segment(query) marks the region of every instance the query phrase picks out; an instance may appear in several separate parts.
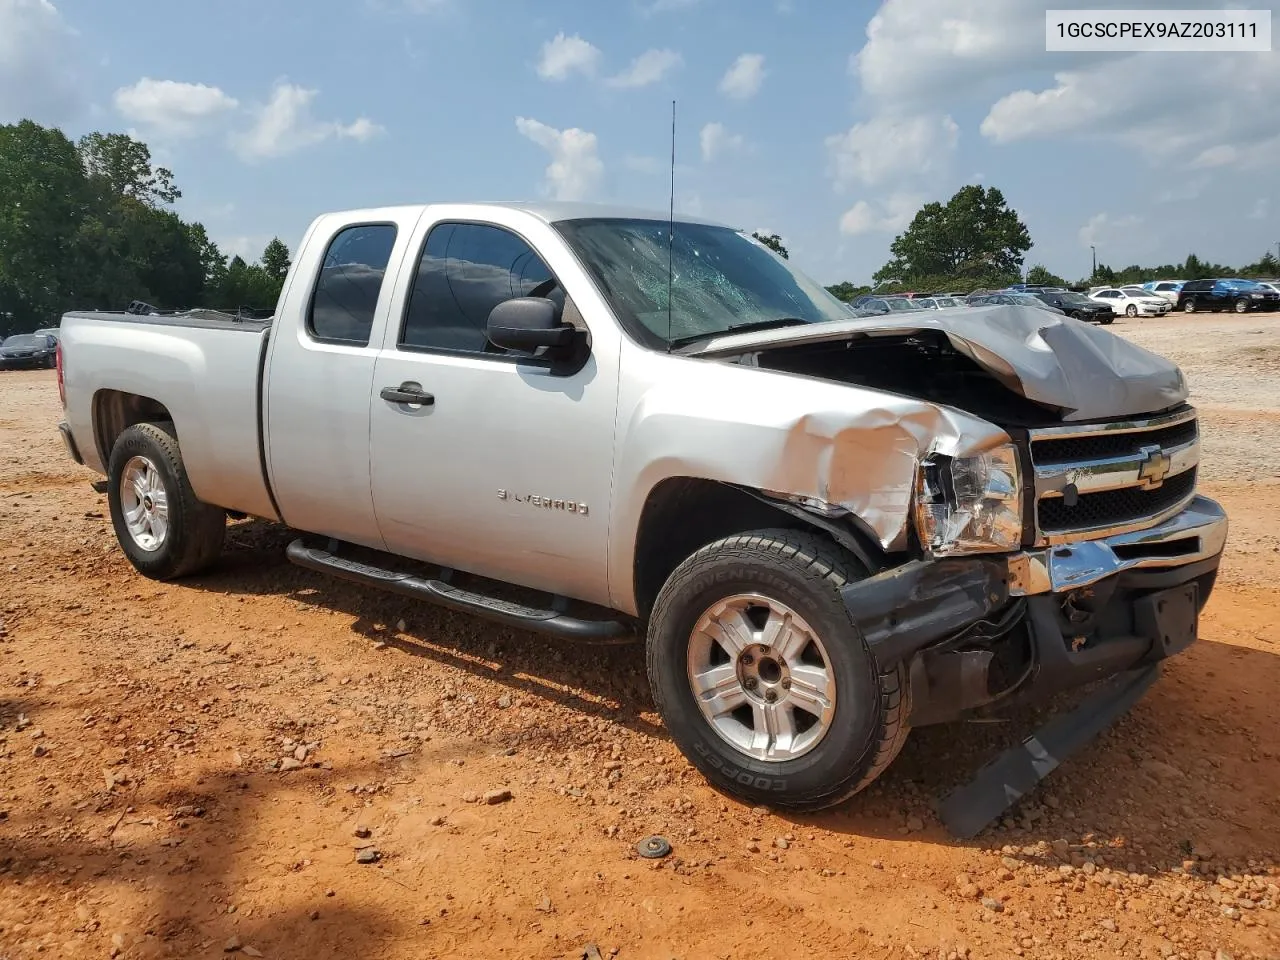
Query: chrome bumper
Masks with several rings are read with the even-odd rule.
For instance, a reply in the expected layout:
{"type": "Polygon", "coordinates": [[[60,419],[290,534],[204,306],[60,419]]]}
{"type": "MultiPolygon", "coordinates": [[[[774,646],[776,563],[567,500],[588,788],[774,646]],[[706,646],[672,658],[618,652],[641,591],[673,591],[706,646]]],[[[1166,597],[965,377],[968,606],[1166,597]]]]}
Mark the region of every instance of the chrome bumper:
{"type": "Polygon", "coordinates": [[[1225,512],[1215,501],[1198,495],[1184,510],[1154,527],[1095,540],[1073,542],[1014,555],[1008,559],[1008,583],[1010,596],[1027,596],[1052,592],[1063,592],[1087,586],[1118,573],[1133,569],[1180,567],[1211,559],[1221,554],[1226,542],[1228,522],[1225,512]]]}

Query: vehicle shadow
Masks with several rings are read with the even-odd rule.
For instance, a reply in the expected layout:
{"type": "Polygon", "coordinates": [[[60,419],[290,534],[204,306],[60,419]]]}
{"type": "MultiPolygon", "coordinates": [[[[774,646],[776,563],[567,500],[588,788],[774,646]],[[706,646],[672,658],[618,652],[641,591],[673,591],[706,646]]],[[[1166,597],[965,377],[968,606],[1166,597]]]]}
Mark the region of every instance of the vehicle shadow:
{"type": "MultiPolygon", "coordinates": [[[[329,897],[321,885],[306,881],[310,860],[271,865],[278,839],[262,834],[259,823],[265,809],[295,794],[371,773],[363,766],[307,770],[303,779],[223,768],[205,773],[195,791],[152,788],[145,778],[129,787],[99,785],[92,795],[93,805],[56,806],[9,820],[0,843],[0,883],[12,896],[24,884],[38,888],[59,882],[59,897],[76,901],[78,923],[66,948],[78,957],[81,943],[100,956],[185,957],[229,953],[231,938],[261,955],[302,958],[378,954],[378,944],[419,942],[429,954],[429,932],[379,906],[377,874],[398,869],[395,862],[357,869],[366,871],[329,897]]],[[[26,931],[5,931],[21,957],[50,950],[38,913],[29,918],[26,931]]],[[[327,836],[325,825],[308,824],[301,839],[319,850],[318,837],[327,836]]],[[[350,861],[351,849],[334,849],[315,854],[350,861]]]]}
{"type": "Polygon", "coordinates": [[[286,596],[298,602],[352,618],[350,628],[376,645],[380,643],[414,656],[504,684],[512,690],[556,703],[594,717],[608,719],[642,735],[666,738],[653,710],[644,664],[643,645],[638,642],[607,645],[556,640],[427,603],[374,590],[293,566],[284,557],[284,547],[299,534],[281,526],[250,520],[230,527],[226,550],[217,567],[206,574],[183,581],[183,585],[222,593],[286,596]]]}
{"type": "MultiPolygon", "coordinates": [[[[1133,710],[1059,768],[970,845],[1025,848],[1065,840],[1078,844],[1087,838],[1114,851],[1111,855],[1135,872],[1158,872],[1180,864],[1193,849],[1210,850],[1225,863],[1243,864],[1246,857],[1280,863],[1280,750],[1265,734],[1280,727],[1280,658],[1269,652],[1216,641],[1208,634],[1192,649],[1165,665],[1163,675],[1133,710]]],[[[350,628],[366,638],[593,716],[612,720],[645,737],[667,740],[649,698],[641,645],[595,648],[552,640],[418,602],[379,593],[293,567],[283,558],[283,548],[295,534],[274,525],[254,522],[234,526],[225,558],[215,571],[184,584],[220,592],[282,595],[354,618],[350,628]]],[[[914,730],[898,759],[874,785],[845,804],[815,815],[784,815],[797,825],[864,837],[958,845],[933,814],[938,801],[1004,749],[1030,736],[1053,709],[1066,709],[1083,694],[1075,692],[1046,709],[1019,711],[1001,722],[953,724],[914,730]]]]}

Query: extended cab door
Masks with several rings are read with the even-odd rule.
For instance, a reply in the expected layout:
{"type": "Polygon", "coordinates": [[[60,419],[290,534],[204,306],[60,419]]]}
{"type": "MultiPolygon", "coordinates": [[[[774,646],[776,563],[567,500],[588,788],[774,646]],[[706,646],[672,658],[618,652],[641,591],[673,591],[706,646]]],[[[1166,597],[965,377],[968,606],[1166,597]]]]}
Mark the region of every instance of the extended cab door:
{"type": "Polygon", "coordinates": [[[356,222],[343,214],[319,218],[300,249],[275,318],[265,373],[263,422],[265,450],[271,484],[283,521],[295,528],[377,548],[384,547],[373,510],[369,463],[369,405],[376,359],[386,327],[396,276],[421,211],[421,207],[375,210],[356,222]]]}
{"type": "Polygon", "coordinates": [[[446,207],[429,209],[418,225],[374,376],[370,421],[373,501],[382,537],[390,551],[481,575],[603,604],[608,602],[607,545],[619,333],[611,323],[585,321],[574,298],[580,292],[593,303],[589,282],[551,227],[518,210],[485,211],[495,222],[479,222],[446,207]],[[487,315],[497,303],[533,292],[563,303],[565,320],[590,330],[592,350],[583,368],[566,373],[533,356],[510,354],[487,341],[487,315]]]}

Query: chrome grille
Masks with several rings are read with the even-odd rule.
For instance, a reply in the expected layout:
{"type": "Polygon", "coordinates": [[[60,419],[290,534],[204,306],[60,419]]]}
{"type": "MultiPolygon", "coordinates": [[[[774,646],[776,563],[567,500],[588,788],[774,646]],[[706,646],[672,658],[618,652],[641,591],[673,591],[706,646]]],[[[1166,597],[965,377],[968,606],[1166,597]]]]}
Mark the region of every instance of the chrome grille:
{"type": "Polygon", "coordinates": [[[1030,432],[1030,450],[1034,469],[1036,538],[1042,542],[1056,542],[1082,536],[1103,536],[1123,530],[1133,530],[1156,524],[1185,506],[1194,496],[1200,447],[1195,410],[1186,407],[1167,415],[1129,422],[1052,428],[1030,432]]]}

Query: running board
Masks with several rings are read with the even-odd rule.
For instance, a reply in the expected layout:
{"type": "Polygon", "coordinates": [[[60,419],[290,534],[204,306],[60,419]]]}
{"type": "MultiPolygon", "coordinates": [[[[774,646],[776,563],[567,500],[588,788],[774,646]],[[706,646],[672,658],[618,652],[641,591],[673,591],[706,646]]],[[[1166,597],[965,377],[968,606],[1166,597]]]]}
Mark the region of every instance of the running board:
{"type": "Polygon", "coordinates": [[[970,782],[957,787],[939,805],[938,812],[941,820],[950,833],[959,839],[972,839],[1030,791],[1069,756],[1079,750],[1133,707],[1160,675],[1159,663],[1118,674],[1087,697],[1073,710],[1053,718],[1020,744],[1005,751],[983,767],[970,782]]]}
{"type": "Polygon", "coordinates": [[[572,617],[554,609],[539,609],[455,587],[439,579],[431,579],[389,570],[339,556],[330,550],[307,546],[301,538],[289,544],[285,554],[291,562],[302,567],[411,598],[424,600],[455,610],[480,616],[512,626],[569,640],[595,642],[624,642],[635,633],[627,624],[616,620],[589,620],[572,617]]]}

